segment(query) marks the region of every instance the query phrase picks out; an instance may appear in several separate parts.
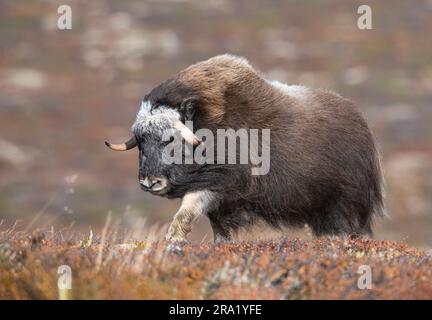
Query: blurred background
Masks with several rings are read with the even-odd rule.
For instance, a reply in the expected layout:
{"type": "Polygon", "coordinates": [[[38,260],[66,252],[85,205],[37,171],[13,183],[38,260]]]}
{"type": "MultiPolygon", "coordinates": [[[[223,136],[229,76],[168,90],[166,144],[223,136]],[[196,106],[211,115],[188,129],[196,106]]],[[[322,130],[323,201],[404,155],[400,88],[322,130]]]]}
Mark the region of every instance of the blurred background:
{"type": "MultiPolygon", "coordinates": [[[[300,84],[331,89],[355,101],[364,113],[377,139],[382,156],[387,186],[387,206],[391,219],[376,221],[376,238],[404,241],[422,247],[432,247],[432,1],[371,1],[374,30],[358,30],[357,25],[357,9],[365,1],[285,1],[229,0],[190,1],[186,0],[116,1],[95,0],[89,1],[32,1],[0,0],[0,219],[5,227],[17,222],[28,228],[75,225],[84,230],[102,228],[109,211],[126,227],[134,225],[139,218],[145,218],[148,225],[169,223],[180,202],[165,199],[141,193],[137,179],[137,151],[121,153],[112,152],[104,146],[104,140],[120,141],[127,138],[141,99],[151,88],[188,65],[221,53],[232,53],[244,56],[268,77],[292,84],[300,84]],[[57,7],[66,3],[72,7],[73,29],[61,31],[57,27],[57,7]]],[[[206,219],[202,219],[193,234],[193,239],[213,239],[206,219]]]]}

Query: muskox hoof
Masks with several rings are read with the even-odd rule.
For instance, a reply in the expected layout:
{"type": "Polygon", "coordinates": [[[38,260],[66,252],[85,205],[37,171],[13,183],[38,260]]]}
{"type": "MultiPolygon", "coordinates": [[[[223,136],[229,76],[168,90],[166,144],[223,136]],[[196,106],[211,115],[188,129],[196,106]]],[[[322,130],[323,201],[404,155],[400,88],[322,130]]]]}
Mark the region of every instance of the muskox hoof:
{"type": "Polygon", "coordinates": [[[184,245],[188,244],[188,241],[186,240],[182,240],[184,241],[177,241],[171,242],[167,245],[166,250],[171,253],[174,253],[180,256],[184,256],[184,254],[183,249],[184,245]]]}

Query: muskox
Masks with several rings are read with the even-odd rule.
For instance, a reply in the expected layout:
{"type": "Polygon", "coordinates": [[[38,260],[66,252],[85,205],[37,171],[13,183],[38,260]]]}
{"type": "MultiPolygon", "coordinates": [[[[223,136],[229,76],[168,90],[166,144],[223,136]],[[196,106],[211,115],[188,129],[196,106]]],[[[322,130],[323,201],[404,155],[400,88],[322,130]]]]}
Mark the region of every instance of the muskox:
{"type": "Polygon", "coordinates": [[[329,235],[371,235],[374,216],[383,214],[382,176],[378,154],[372,134],[362,115],[352,102],[331,91],[284,84],[267,79],[250,65],[246,59],[230,55],[221,55],[192,65],[158,86],[145,96],[132,129],[133,137],[124,144],[105,143],[112,149],[121,151],[139,147],[139,179],[142,189],[156,195],[172,198],[182,198],[181,207],[174,216],[166,237],[169,241],[184,241],[194,221],[199,215],[205,215],[209,218],[215,241],[230,240],[241,229],[246,229],[262,221],[276,229],[308,225],[316,236],[329,235]],[[196,131],[205,128],[216,134],[217,129],[270,129],[270,139],[267,146],[260,139],[259,148],[269,147],[270,153],[270,165],[267,173],[255,175],[251,174],[252,163],[167,163],[163,161],[164,148],[173,141],[162,138],[165,132],[174,130],[190,148],[206,147],[207,142],[196,136],[196,131]],[[185,124],[189,121],[193,121],[193,130],[185,124]]]}

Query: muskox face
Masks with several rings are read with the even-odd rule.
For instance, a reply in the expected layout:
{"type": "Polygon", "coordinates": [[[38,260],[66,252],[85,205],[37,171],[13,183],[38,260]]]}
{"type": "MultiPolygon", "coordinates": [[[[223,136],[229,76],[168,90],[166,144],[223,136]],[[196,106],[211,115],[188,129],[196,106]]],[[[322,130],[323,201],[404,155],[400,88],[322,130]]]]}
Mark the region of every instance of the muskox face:
{"type": "Polygon", "coordinates": [[[200,142],[189,128],[185,126],[181,120],[185,118],[183,113],[179,110],[163,105],[155,105],[146,99],[142,103],[134,124],[132,128],[134,136],[127,142],[123,144],[116,144],[106,143],[108,147],[114,150],[121,151],[128,150],[137,146],[139,150],[139,182],[142,189],[161,196],[169,196],[169,193],[175,184],[182,180],[182,176],[188,174],[184,164],[170,161],[169,153],[174,152],[174,149],[182,155],[184,151],[183,142],[191,146],[199,144],[200,142]]]}
{"type": "Polygon", "coordinates": [[[176,111],[170,108],[163,106],[153,107],[150,102],[144,101],[142,104],[136,120],[132,128],[132,130],[137,140],[139,151],[139,180],[142,190],[156,194],[163,195],[167,193],[171,187],[170,179],[174,179],[179,173],[179,171],[174,164],[164,161],[164,153],[168,144],[172,143],[177,134],[175,128],[176,124],[180,119],[180,114],[176,111]]]}

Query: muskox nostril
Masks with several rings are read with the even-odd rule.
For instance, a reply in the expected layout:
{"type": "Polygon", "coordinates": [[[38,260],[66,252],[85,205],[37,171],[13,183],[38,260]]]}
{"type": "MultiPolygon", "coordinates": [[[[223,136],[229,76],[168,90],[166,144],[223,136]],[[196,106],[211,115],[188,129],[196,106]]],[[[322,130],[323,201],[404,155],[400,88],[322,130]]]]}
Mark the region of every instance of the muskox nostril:
{"type": "Polygon", "coordinates": [[[140,179],[140,181],[139,181],[142,187],[145,191],[159,191],[163,189],[167,186],[167,182],[166,181],[164,178],[153,177],[149,176],[151,177],[145,177],[144,179],[140,179]]]}
{"type": "Polygon", "coordinates": [[[150,177],[145,177],[145,179],[141,179],[140,182],[141,185],[148,189],[150,189],[154,184],[154,182],[150,179],[148,178],[150,177]]]}

